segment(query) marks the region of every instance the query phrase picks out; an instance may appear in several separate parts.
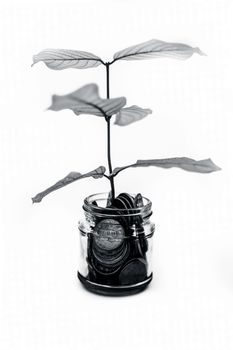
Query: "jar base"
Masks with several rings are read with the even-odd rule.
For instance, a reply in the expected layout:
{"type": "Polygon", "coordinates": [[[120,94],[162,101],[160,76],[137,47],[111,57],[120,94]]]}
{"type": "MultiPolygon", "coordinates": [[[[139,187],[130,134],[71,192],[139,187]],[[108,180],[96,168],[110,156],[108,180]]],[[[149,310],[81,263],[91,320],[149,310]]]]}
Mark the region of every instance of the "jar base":
{"type": "Polygon", "coordinates": [[[86,278],[81,274],[78,272],[77,274],[78,278],[85,288],[89,291],[93,293],[108,296],[123,296],[132,295],[141,292],[147,288],[153,277],[153,273],[151,273],[149,277],[143,281],[135,284],[122,286],[112,286],[100,284],[91,281],[86,278]]]}

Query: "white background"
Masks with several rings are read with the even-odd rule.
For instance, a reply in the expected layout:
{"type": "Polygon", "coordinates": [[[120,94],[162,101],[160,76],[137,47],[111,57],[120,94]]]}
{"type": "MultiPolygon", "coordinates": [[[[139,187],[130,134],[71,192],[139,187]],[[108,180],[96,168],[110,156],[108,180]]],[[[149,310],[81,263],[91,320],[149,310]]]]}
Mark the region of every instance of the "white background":
{"type": "Polygon", "coordinates": [[[233,4],[231,0],[89,1],[37,1],[3,2],[0,8],[0,78],[1,100],[0,140],[1,274],[1,350],[116,350],[120,349],[195,350],[228,350],[233,348],[233,232],[232,206],[233,202],[232,129],[232,60],[233,4]],[[50,105],[52,93],[64,94],[72,91],[87,83],[96,82],[100,87],[100,94],[105,98],[105,74],[103,66],[87,70],[52,71],[40,62],[31,69],[32,55],[46,48],[63,48],[90,51],[106,60],[111,60],[113,52],[153,38],[198,46],[206,53],[207,57],[196,55],[185,61],[166,59],[115,63],[111,68],[111,97],[126,96],[129,105],[135,104],[153,110],[153,114],[139,122],[124,128],[116,126],[112,128],[112,154],[114,166],[127,165],[139,159],[185,156],[197,159],[211,158],[223,170],[212,174],[195,174],[176,169],[167,170],[156,168],[130,169],[120,174],[116,182],[117,191],[140,192],[152,200],[156,227],[153,262],[154,280],[148,290],[135,296],[120,298],[110,298],[93,295],[83,290],[76,277],[79,244],[77,224],[82,215],[82,200],[89,194],[110,190],[106,179],[84,179],[49,195],[39,204],[31,204],[32,197],[72,171],[86,172],[106,163],[106,126],[103,119],[85,115],[77,117],[70,111],[54,112],[45,110],[50,105]]]}

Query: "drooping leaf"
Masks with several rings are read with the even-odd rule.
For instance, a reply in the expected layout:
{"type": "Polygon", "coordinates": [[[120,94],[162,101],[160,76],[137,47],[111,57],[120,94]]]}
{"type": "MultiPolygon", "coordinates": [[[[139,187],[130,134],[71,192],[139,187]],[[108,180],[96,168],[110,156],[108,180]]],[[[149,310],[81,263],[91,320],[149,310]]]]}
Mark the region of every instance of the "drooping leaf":
{"type": "Polygon", "coordinates": [[[108,99],[104,99],[100,98],[99,93],[99,87],[95,84],[88,84],[69,94],[61,96],[57,95],[52,95],[52,105],[48,109],[55,111],[58,111],[64,109],[71,109],[76,115],[85,114],[90,114],[103,117],[104,116],[111,116],[119,111],[126,103],[125,97],[114,98],[108,99]]]}
{"type": "Polygon", "coordinates": [[[114,54],[114,58],[113,62],[119,60],[140,60],[153,58],[164,57],[168,57],[180,59],[186,59],[190,57],[195,53],[202,55],[205,54],[197,47],[194,48],[188,45],[179,43],[171,43],[155,39],[153,39],[130,47],[129,47],[118,52],[114,54]]]}
{"type": "Polygon", "coordinates": [[[113,170],[113,175],[116,175],[121,171],[128,168],[133,167],[144,167],[153,166],[165,168],[177,167],[191,172],[205,173],[209,173],[214,171],[221,170],[218,166],[214,164],[210,158],[209,159],[199,160],[197,161],[193,159],[185,157],[176,157],[178,158],[157,159],[143,160],[139,160],[134,164],[122,167],[118,167],[113,170]]]}
{"type": "Polygon", "coordinates": [[[152,113],[153,112],[149,109],[144,109],[135,105],[132,105],[132,106],[124,108],[121,109],[116,115],[115,123],[114,124],[121,126],[125,126],[140,120],[147,116],[147,115],[152,113]]]}
{"type": "Polygon", "coordinates": [[[37,203],[41,201],[44,197],[50,193],[67,185],[77,180],[88,177],[99,178],[103,177],[104,174],[106,170],[104,166],[100,166],[94,170],[87,173],[86,174],[82,174],[78,172],[70,172],[69,174],[59,181],[52,186],[43,191],[39,193],[34,197],[33,196],[32,200],[33,203],[37,203]]]}
{"type": "Polygon", "coordinates": [[[69,68],[73,68],[84,69],[89,68],[96,67],[103,63],[100,57],[88,52],[82,51],[71,50],[61,49],[46,49],[33,56],[33,62],[32,66],[38,62],[42,61],[51,69],[57,70],[61,70],[69,68]]]}

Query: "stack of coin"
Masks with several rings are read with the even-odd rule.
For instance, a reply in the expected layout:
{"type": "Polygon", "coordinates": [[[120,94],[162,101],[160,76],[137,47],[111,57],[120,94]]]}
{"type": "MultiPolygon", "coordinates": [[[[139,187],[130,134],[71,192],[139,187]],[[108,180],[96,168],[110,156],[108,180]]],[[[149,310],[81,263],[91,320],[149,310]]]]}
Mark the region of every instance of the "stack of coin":
{"type": "MultiPolygon", "coordinates": [[[[108,198],[107,207],[100,213],[108,213],[110,217],[102,219],[101,216],[96,222],[93,233],[89,235],[88,242],[88,255],[87,260],[89,267],[89,278],[96,283],[115,285],[125,285],[140,282],[147,278],[147,265],[146,252],[148,248],[143,225],[143,220],[137,209],[143,207],[143,200],[141,194],[138,194],[134,197],[126,193],[121,193],[114,199],[108,198]],[[114,209],[114,215],[109,214],[108,208],[114,209]],[[116,219],[116,214],[118,214],[116,219]]],[[[96,202],[91,204],[97,205],[96,202]]]]}

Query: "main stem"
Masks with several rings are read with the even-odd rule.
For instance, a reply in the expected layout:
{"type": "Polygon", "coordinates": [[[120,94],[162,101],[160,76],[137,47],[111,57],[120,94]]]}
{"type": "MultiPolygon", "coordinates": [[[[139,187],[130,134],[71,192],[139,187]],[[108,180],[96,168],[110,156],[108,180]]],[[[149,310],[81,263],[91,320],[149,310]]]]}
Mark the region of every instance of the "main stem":
{"type": "MultiPolygon", "coordinates": [[[[111,155],[111,125],[110,123],[111,117],[107,117],[109,118],[106,118],[107,126],[107,156],[108,160],[109,176],[112,172],[111,155]]],[[[106,85],[107,95],[107,99],[111,98],[110,97],[109,88],[110,90],[109,83],[109,63],[106,63],[106,85]]],[[[110,180],[111,190],[112,199],[116,198],[115,197],[115,192],[114,179],[111,175],[109,179],[110,180]]]]}

